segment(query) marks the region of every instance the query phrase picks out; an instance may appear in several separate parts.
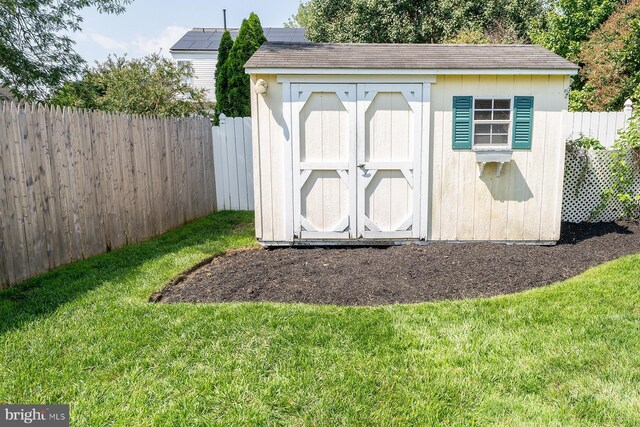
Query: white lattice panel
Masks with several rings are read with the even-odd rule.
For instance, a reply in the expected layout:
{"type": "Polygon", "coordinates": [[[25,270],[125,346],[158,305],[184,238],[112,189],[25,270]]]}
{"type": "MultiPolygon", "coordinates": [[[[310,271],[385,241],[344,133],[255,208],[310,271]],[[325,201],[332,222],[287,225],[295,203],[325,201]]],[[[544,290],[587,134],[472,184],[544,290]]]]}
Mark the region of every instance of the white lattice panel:
{"type": "MultiPolygon", "coordinates": [[[[590,218],[591,214],[600,203],[602,192],[611,186],[613,179],[611,172],[612,151],[589,151],[581,153],[567,153],[566,157],[564,183],[562,211],[562,220],[573,223],[586,222],[612,221],[618,219],[622,210],[622,204],[616,200],[612,200],[597,218],[590,218]],[[589,165],[584,173],[584,165],[588,158],[589,165]]],[[[640,191],[640,179],[636,179],[635,192],[640,191]]]]}

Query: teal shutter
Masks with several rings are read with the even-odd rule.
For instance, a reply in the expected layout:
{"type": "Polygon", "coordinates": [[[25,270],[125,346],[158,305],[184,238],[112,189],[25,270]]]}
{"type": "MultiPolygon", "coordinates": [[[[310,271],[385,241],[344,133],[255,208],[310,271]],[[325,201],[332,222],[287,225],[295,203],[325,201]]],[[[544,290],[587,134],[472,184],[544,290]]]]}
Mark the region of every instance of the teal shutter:
{"type": "Polygon", "coordinates": [[[472,145],[472,128],[473,98],[470,96],[453,96],[453,124],[452,149],[471,149],[472,145]]]}
{"type": "Polygon", "coordinates": [[[531,149],[532,139],[533,111],[534,100],[532,96],[514,96],[513,121],[512,144],[512,149],[531,149]]]}

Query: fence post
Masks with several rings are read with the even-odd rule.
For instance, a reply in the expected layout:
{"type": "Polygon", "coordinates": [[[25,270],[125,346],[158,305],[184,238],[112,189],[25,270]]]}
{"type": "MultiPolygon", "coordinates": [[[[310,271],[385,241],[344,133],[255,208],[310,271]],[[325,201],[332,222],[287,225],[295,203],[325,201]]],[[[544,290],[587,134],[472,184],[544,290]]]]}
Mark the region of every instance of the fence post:
{"type": "Polygon", "coordinates": [[[222,158],[222,173],[224,190],[223,197],[224,202],[222,210],[227,210],[232,209],[230,201],[230,183],[229,158],[228,160],[229,152],[229,145],[227,139],[227,116],[222,112],[219,117],[220,140],[221,144],[223,157],[222,158]]]}
{"type": "Polygon", "coordinates": [[[623,109],[625,117],[626,122],[627,121],[631,118],[633,111],[633,107],[631,99],[628,99],[624,104],[624,109],[623,109]]]}

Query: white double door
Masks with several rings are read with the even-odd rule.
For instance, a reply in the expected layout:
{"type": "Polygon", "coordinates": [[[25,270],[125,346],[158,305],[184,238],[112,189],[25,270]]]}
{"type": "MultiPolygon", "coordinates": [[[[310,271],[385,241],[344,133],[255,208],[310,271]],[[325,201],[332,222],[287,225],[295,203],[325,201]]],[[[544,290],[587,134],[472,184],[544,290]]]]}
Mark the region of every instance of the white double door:
{"type": "Polygon", "coordinates": [[[293,204],[294,236],[299,239],[408,239],[420,237],[420,170],[423,96],[422,84],[291,84],[293,177],[293,204]]]}

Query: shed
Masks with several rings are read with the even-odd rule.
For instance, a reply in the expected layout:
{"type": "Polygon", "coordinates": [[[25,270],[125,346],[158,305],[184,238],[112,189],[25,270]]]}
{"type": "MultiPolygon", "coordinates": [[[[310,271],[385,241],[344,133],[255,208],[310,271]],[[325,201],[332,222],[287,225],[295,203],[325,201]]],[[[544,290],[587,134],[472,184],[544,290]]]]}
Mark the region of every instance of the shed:
{"type": "Polygon", "coordinates": [[[484,241],[552,244],[559,240],[565,147],[563,127],[567,109],[570,78],[580,67],[537,45],[323,44],[265,43],[244,65],[251,79],[256,237],[265,245],[372,243],[398,243],[416,241],[484,241]]]}

